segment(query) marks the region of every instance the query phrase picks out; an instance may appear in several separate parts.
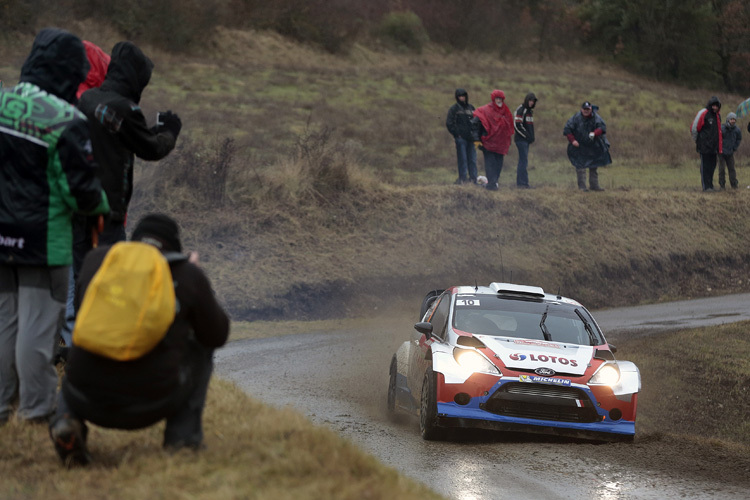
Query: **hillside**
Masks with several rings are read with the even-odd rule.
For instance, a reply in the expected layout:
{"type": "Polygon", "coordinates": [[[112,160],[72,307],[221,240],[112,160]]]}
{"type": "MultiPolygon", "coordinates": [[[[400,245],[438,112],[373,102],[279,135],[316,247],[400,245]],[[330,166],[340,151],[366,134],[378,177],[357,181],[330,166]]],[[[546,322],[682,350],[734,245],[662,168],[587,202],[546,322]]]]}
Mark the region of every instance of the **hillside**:
{"type": "MultiPolygon", "coordinates": [[[[197,248],[219,294],[236,319],[318,318],[363,315],[396,301],[418,302],[423,291],[453,283],[485,283],[502,279],[538,284],[577,298],[593,308],[750,290],[746,277],[750,261],[746,235],[749,231],[747,139],[737,154],[741,190],[705,195],[699,191],[698,159],[686,128],[713,91],[692,90],[651,82],[589,60],[566,63],[507,63],[482,54],[447,53],[431,46],[421,55],[401,55],[357,45],[349,56],[333,56],[268,33],[222,30],[203,53],[180,57],[144,47],[157,65],[141,104],[149,117],[158,110],[174,109],[185,123],[176,152],[157,165],[138,164],[131,224],[145,211],[160,210],[176,216],[183,226],[187,248],[197,248]],[[444,127],[445,114],[458,86],[467,88],[474,105],[484,104],[493,88],[503,88],[513,109],[529,90],[537,93],[537,141],[530,150],[530,180],[537,189],[521,192],[514,189],[516,155],[513,145],[506,161],[498,194],[451,184],[456,175],[453,142],[444,127]],[[575,175],[565,155],[564,124],[586,98],[598,105],[607,124],[614,164],[600,173],[605,193],[578,193],[574,186],[575,175]]],[[[19,51],[0,60],[0,78],[9,83],[26,54],[19,51]]],[[[110,32],[80,33],[107,48],[118,38],[110,32]]],[[[718,94],[731,110],[742,96],[718,94]]]]}

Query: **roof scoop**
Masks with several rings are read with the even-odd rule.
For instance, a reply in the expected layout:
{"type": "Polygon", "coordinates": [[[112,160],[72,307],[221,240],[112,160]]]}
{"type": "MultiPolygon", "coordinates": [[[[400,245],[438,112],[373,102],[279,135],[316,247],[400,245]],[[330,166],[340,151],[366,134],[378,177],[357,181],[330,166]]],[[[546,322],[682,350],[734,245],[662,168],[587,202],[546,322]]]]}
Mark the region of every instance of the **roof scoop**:
{"type": "Polygon", "coordinates": [[[545,294],[544,290],[540,287],[497,282],[494,282],[489,285],[490,289],[499,294],[510,294],[528,296],[526,297],[544,298],[545,294]]]}

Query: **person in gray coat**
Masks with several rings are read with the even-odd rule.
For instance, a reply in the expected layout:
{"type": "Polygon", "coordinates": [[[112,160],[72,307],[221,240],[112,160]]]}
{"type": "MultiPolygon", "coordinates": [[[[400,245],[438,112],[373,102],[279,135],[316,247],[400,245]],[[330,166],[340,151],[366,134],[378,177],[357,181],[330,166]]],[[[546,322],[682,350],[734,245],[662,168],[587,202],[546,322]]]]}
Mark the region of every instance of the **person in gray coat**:
{"type": "Polygon", "coordinates": [[[722,152],[719,156],[718,160],[719,174],[719,184],[721,189],[725,189],[725,164],[728,171],[731,188],[738,189],[738,183],[735,166],[734,152],[739,148],[742,136],[740,128],[736,126],[736,113],[728,112],[726,123],[722,125],[722,152]]]}

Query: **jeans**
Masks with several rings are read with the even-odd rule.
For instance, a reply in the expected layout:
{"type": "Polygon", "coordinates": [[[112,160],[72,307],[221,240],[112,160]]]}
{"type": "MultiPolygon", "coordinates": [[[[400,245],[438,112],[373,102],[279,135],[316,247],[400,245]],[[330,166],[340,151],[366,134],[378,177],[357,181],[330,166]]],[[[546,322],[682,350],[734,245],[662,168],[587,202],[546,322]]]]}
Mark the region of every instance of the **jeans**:
{"type": "Polygon", "coordinates": [[[525,141],[516,141],[516,144],[519,156],[517,170],[517,181],[516,179],[517,186],[522,186],[529,187],[528,173],[527,171],[528,163],[528,153],[530,144],[525,141]]]}
{"type": "Polygon", "coordinates": [[[483,151],[483,152],[486,175],[488,180],[487,189],[492,190],[497,190],[499,186],[498,185],[499,178],[503,165],[504,155],[486,150],[483,151]]]}
{"type": "MultiPolygon", "coordinates": [[[[68,293],[65,310],[65,321],[61,329],[60,334],[66,346],[72,346],[72,334],[76,317],[76,312],[74,306],[74,295],[75,285],[84,257],[92,247],[90,228],[86,223],[86,217],[77,216],[74,220],[73,229],[73,263],[70,274],[68,288],[68,293]]],[[[110,222],[105,224],[103,232],[99,236],[99,245],[108,245],[127,240],[123,222],[110,222]]]]}
{"type": "Polygon", "coordinates": [[[458,179],[464,181],[470,179],[475,182],[477,178],[477,162],[476,151],[472,142],[460,137],[454,137],[455,141],[458,167],[458,179]]]}

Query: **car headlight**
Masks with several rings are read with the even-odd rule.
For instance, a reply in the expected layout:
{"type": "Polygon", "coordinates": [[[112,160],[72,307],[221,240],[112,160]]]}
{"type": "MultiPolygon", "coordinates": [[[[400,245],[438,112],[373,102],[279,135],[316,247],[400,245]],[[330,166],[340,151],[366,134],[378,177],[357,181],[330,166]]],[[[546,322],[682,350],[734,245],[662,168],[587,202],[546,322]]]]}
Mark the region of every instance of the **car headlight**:
{"type": "Polygon", "coordinates": [[[598,385],[614,386],[620,381],[620,370],[616,363],[603,363],[591,378],[588,384],[598,385]]]}
{"type": "Polygon", "coordinates": [[[500,373],[496,366],[494,365],[478,352],[470,349],[460,349],[456,348],[454,351],[454,357],[457,363],[465,370],[477,373],[486,373],[496,375],[500,375],[500,373]]]}

